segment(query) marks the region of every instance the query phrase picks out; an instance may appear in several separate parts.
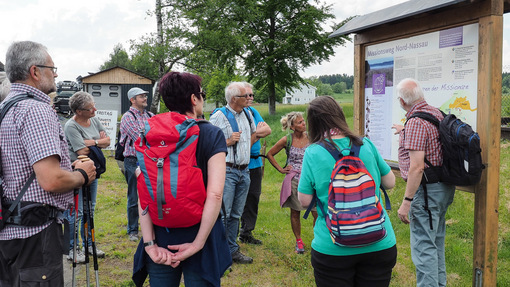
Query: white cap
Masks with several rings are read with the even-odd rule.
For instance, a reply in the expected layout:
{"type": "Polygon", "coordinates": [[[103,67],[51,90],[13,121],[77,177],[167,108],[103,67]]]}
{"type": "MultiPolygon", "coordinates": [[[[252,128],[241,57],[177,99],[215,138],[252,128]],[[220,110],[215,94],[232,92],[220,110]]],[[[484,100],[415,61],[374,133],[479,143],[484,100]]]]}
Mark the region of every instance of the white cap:
{"type": "Polygon", "coordinates": [[[142,90],[141,88],[135,87],[129,90],[127,94],[129,100],[138,95],[143,94],[147,94],[150,92],[142,90]]]}

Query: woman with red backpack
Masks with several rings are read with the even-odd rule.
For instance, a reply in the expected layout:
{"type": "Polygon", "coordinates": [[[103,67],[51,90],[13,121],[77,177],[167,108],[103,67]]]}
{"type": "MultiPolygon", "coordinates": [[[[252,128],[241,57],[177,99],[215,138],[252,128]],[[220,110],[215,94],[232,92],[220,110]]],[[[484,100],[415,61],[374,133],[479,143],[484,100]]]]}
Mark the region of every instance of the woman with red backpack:
{"type": "MultiPolygon", "coordinates": [[[[140,243],[134,257],[134,269],[133,280],[137,286],[142,286],[148,274],[150,286],[180,286],[181,277],[184,276],[184,285],[189,286],[220,286],[220,279],[223,274],[232,263],[231,257],[224,230],[219,214],[221,207],[226,168],[225,159],[227,149],[225,139],[220,129],[207,122],[199,123],[199,133],[196,146],[196,163],[202,174],[202,178],[194,178],[195,181],[202,180],[205,186],[206,194],[201,219],[198,223],[187,227],[174,228],[157,225],[157,213],[155,219],[148,208],[140,205],[143,195],[139,196],[140,200],[139,205],[140,223],[143,239],[140,243]]],[[[166,106],[171,112],[154,116],[146,122],[146,127],[162,118],[182,118],[184,114],[186,121],[201,119],[206,95],[201,86],[201,80],[199,76],[188,73],[170,72],[163,76],[159,84],[159,91],[166,106]]],[[[142,145],[142,141],[148,141],[150,130],[146,134],[147,139],[139,138],[135,144],[142,145]]],[[[138,190],[141,194],[140,181],[146,174],[141,174],[138,181],[138,190]]],[[[167,124],[168,132],[177,127],[167,124]]],[[[165,146],[164,141],[156,145],[165,146]]],[[[171,180],[164,183],[171,184],[171,180]]],[[[145,153],[150,155],[150,150],[145,153]]]]}

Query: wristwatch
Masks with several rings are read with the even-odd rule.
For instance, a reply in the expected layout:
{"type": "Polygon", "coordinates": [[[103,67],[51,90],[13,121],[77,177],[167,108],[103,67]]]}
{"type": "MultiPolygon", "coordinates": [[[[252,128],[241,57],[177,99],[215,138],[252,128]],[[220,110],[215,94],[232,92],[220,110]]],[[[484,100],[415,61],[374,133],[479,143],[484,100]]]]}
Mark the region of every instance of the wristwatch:
{"type": "Polygon", "coordinates": [[[144,242],[143,245],[145,247],[151,246],[156,244],[156,241],[154,240],[150,240],[152,241],[144,242]]]}
{"type": "Polygon", "coordinates": [[[97,146],[98,145],[98,141],[96,139],[95,141],[95,145],[97,146]]]}

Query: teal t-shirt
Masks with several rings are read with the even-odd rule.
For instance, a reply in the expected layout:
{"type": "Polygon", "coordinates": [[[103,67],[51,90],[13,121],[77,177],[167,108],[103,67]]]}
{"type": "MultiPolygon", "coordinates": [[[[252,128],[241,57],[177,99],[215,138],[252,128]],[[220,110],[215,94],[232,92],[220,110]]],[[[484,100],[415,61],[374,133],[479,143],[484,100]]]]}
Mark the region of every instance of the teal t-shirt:
{"type": "MultiPolygon", "coordinates": [[[[326,208],[328,205],[328,191],[331,174],[335,164],[335,160],[326,149],[316,144],[312,144],[305,151],[298,191],[302,193],[311,195],[317,191],[318,198],[326,208]]],[[[312,248],[318,252],[329,255],[338,256],[345,256],[366,253],[388,249],[396,244],[396,238],[388,215],[384,209],[386,218],[385,223],[385,227],[387,231],[387,235],[383,240],[365,247],[342,247],[334,244],[327,227],[325,218],[320,208],[317,208],[318,216],[314,230],[314,238],[312,242],[312,248]]],[[[381,176],[390,173],[391,169],[378,152],[376,148],[369,139],[364,138],[360,151],[360,158],[373,178],[377,186],[380,186],[381,180],[381,176]]],[[[334,139],[334,142],[342,149],[349,148],[350,144],[350,138],[334,139]]],[[[381,198],[380,190],[378,188],[376,195],[381,198]]]]}

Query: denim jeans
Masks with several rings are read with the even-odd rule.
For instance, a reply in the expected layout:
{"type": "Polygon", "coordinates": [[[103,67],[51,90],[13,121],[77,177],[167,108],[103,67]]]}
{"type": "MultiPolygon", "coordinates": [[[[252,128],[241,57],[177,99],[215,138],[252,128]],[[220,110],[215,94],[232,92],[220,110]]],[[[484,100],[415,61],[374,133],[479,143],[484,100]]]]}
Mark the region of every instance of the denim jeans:
{"type": "MultiPolygon", "coordinates": [[[[85,236],[83,216],[83,191],[81,188],[79,191],[78,214],[78,223],[80,226],[80,233],[82,241],[82,246],[85,246],[85,236]]],[[[72,250],[74,245],[75,220],[75,209],[68,213],[68,217],[70,230],[70,243],[69,250],[72,250]]],[[[90,217],[93,218],[96,204],[98,181],[97,179],[92,182],[90,186],[91,202],[92,207],[91,208],[91,212],[90,217]]],[[[90,225],[89,223],[88,236],[88,246],[91,246],[92,242],[91,235],[90,225]]],[[[79,238],[77,238],[77,248],[79,248],[79,238]]]]}
{"type": "Polygon", "coordinates": [[[128,234],[134,233],[138,233],[138,221],[139,217],[138,208],[137,180],[135,175],[135,171],[137,167],[137,161],[136,157],[126,157],[124,161],[125,172],[125,176],[127,183],[128,187],[127,194],[127,216],[128,220],[127,231],[128,234]]]}
{"type": "Polygon", "coordinates": [[[410,229],[411,233],[410,238],[412,260],[416,268],[417,286],[446,286],[445,246],[445,215],[448,207],[453,202],[455,190],[455,186],[449,185],[442,183],[435,183],[431,184],[427,184],[428,202],[428,207],[432,215],[432,231],[430,228],[430,224],[428,212],[424,208],[425,196],[421,185],[413,198],[409,214],[410,220],[410,229]]]}
{"type": "Polygon", "coordinates": [[[170,266],[154,263],[147,255],[147,261],[146,265],[147,271],[149,275],[149,280],[150,286],[172,287],[176,287],[180,286],[181,275],[184,274],[184,283],[186,287],[214,286],[205,280],[197,273],[191,271],[186,268],[179,266],[177,268],[173,268],[170,266]]]}
{"type": "Polygon", "coordinates": [[[225,227],[229,248],[232,255],[235,252],[240,248],[236,241],[239,230],[239,224],[240,218],[243,212],[250,183],[250,175],[248,169],[242,170],[234,169],[236,168],[226,167],[226,177],[223,195],[223,201],[226,214],[222,214],[223,223],[225,227]]]}

